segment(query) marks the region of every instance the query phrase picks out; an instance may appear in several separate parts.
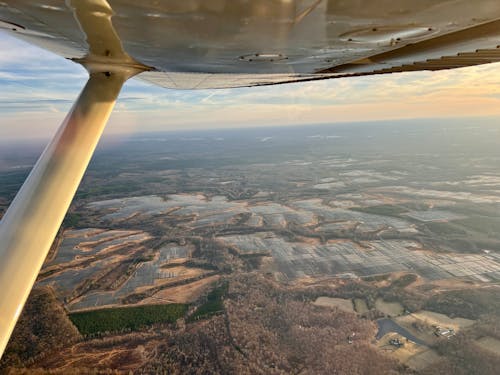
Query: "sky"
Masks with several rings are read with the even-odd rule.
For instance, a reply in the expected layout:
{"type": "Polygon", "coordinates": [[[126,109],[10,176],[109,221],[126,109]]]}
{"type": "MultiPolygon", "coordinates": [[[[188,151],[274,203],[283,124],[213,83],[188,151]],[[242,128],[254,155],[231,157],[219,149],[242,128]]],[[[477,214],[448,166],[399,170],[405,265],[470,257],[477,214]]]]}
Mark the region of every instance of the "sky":
{"type": "MultiPolygon", "coordinates": [[[[346,122],[378,121],[399,119],[485,117],[500,119],[500,64],[489,64],[483,66],[436,72],[420,72],[340,79],[262,87],[214,90],[172,90],[158,87],[135,78],[128,81],[124,87],[105,131],[105,135],[168,130],[249,127],[346,122]]],[[[16,39],[0,31],[0,127],[0,139],[48,138],[54,133],[87,81],[87,73],[81,66],[56,55],[16,39]]]]}

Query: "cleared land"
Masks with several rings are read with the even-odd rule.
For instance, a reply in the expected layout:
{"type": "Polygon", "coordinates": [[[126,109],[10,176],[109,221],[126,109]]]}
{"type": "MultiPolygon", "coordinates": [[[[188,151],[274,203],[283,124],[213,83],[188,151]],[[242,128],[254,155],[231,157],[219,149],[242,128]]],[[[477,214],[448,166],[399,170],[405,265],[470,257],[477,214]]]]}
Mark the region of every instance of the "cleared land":
{"type": "Polygon", "coordinates": [[[500,356],[500,340],[496,339],[492,337],[482,337],[482,338],[476,341],[476,344],[480,346],[480,347],[489,351],[499,356],[500,356]]]}
{"type": "Polygon", "coordinates": [[[346,299],[326,297],[319,297],[312,303],[316,306],[329,307],[334,307],[346,312],[355,312],[352,301],[350,299],[346,299]]]}
{"type": "Polygon", "coordinates": [[[360,298],[356,298],[353,300],[355,311],[359,314],[363,314],[369,311],[367,304],[365,300],[360,298]]]}
{"type": "Polygon", "coordinates": [[[411,368],[417,370],[421,370],[426,369],[438,362],[442,359],[435,350],[429,349],[425,349],[407,358],[405,364],[411,368]]]}
{"type": "Polygon", "coordinates": [[[212,284],[218,281],[220,277],[218,274],[213,276],[210,276],[197,281],[194,281],[186,285],[181,285],[163,289],[154,294],[150,297],[144,299],[140,304],[152,304],[164,302],[175,303],[190,303],[197,300],[206,292],[210,289],[212,284]]]}
{"type": "Polygon", "coordinates": [[[375,308],[384,314],[390,317],[393,317],[401,315],[404,313],[404,307],[398,302],[389,302],[385,301],[381,298],[378,298],[375,302],[375,308]]]}
{"type": "Polygon", "coordinates": [[[451,318],[443,314],[437,313],[435,312],[422,310],[412,314],[413,317],[426,323],[430,325],[434,325],[442,327],[448,327],[458,330],[469,327],[473,325],[475,321],[474,320],[457,317],[455,318],[451,318]]]}
{"type": "Polygon", "coordinates": [[[393,358],[415,370],[421,370],[437,362],[440,358],[438,354],[433,350],[407,340],[402,336],[396,333],[388,333],[381,338],[377,343],[377,347],[381,349],[392,358],[393,358]],[[396,347],[389,342],[392,340],[398,340],[402,343],[402,347],[396,347]]]}

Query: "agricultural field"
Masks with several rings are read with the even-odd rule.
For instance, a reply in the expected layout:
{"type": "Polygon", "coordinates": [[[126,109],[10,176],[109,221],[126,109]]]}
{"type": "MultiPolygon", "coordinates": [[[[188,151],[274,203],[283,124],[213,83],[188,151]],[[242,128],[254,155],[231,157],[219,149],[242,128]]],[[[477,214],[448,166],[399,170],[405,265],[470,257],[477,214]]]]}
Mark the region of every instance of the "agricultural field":
{"type": "Polygon", "coordinates": [[[496,339],[495,338],[486,336],[476,341],[477,345],[486,350],[490,351],[496,355],[500,355],[500,340],[496,339]]]}
{"type": "MultiPolygon", "coordinates": [[[[457,125],[456,132],[445,131],[441,124],[403,129],[384,124],[348,127],[301,127],[286,129],[175,133],[142,137],[102,146],[95,156],[38,278],[35,289],[0,368],[65,373],[119,372],[126,373],[282,373],[347,374],[355,373],[433,375],[439,373],[495,375],[498,368],[500,255],[500,154],[495,137],[457,125]],[[405,344],[397,348],[389,342],[396,339],[405,344]],[[473,148],[470,139],[476,138],[481,147],[473,148]],[[54,315],[50,319],[37,305],[54,315]]],[[[0,168],[0,214],[4,211],[34,161],[22,159],[0,168]]]]}
{"type": "Polygon", "coordinates": [[[352,301],[349,299],[334,298],[326,297],[319,297],[312,303],[316,306],[328,307],[333,308],[337,308],[343,311],[348,312],[355,312],[352,301]]]}

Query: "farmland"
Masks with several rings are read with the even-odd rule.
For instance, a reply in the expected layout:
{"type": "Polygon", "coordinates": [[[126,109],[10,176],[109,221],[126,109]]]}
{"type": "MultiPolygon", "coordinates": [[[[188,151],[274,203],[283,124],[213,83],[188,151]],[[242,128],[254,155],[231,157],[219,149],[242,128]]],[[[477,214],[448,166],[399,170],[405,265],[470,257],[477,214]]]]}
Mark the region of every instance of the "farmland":
{"type": "MultiPolygon", "coordinates": [[[[176,133],[121,141],[118,147],[107,145],[97,152],[37,280],[36,287],[16,331],[3,366],[55,372],[113,371],[143,373],[177,373],[181,370],[209,373],[288,373],[375,373],[474,373],[495,374],[496,349],[498,340],[500,263],[500,181],[498,148],[484,132],[472,132],[465,126],[441,139],[432,136],[440,124],[397,132],[390,125],[374,124],[362,127],[322,127],[264,130],[217,131],[197,135],[176,133]],[[57,319],[49,319],[36,308],[41,292],[49,309],[57,319]],[[29,345],[38,327],[43,327],[45,337],[29,345]],[[475,149],[468,140],[475,138],[483,146],[475,149]],[[401,340],[402,347],[394,346],[389,340],[401,340]],[[63,337],[58,337],[57,326],[62,326],[63,337]]],[[[6,165],[1,173],[0,209],[5,208],[29,167],[19,171],[6,165]]],[[[11,166],[30,165],[28,159],[11,166]]]]}

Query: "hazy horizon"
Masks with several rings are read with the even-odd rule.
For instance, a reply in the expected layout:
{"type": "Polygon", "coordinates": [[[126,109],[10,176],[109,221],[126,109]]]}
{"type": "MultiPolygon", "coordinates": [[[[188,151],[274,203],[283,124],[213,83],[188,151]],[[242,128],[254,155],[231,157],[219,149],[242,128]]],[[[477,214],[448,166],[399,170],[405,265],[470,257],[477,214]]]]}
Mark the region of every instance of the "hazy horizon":
{"type": "MultiPolygon", "coordinates": [[[[148,135],[175,134],[192,133],[197,135],[221,131],[256,130],[266,131],[267,130],[291,128],[303,128],[330,127],[380,125],[392,125],[411,126],[447,124],[452,126],[461,125],[480,125],[493,126],[500,125],[500,118],[489,116],[484,116],[480,117],[464,117],[456,118],[452,117],[442,118],[407,118],[382,120],[362,121],[325,122],[311,123],[287,124],[278,125],[266,124],[260,124],[229,127],[204,127],[200,123],[200,127],[169,129],[162,129],[117,133],[110,133],[105,131],[100,142],[109,142],[118,139],[125,139],[138,137],[148,135]]],[[[44,145],[52,138],[53,134],[57,129],[57,126],[54,130],[43,135],[30,136],[26,134],[10,137],[2,137],[0,140],[0,145],[10,146],[19,145],[44,145]]]]}
{"type": "MultiPolygon", "coordinates": [[[[126,83],[103,135],[134,133],[149,131],[269,126],[284,126],[306,124],[426,119],[500,118],[500,64],[488,64],[480,66],[435,72],[419,72],[327,80],[312,82],[235,89],[199,90],[172,90],[154,86],[135,78],[126,83]]],[[[82,67],[61,57],[0,32],[0,47],[3,51],[0,57],[0,109],[2,113],[1,140],[37,138],[48,138],[55,132],[86,82],[87,74],[82,67]]]]}

